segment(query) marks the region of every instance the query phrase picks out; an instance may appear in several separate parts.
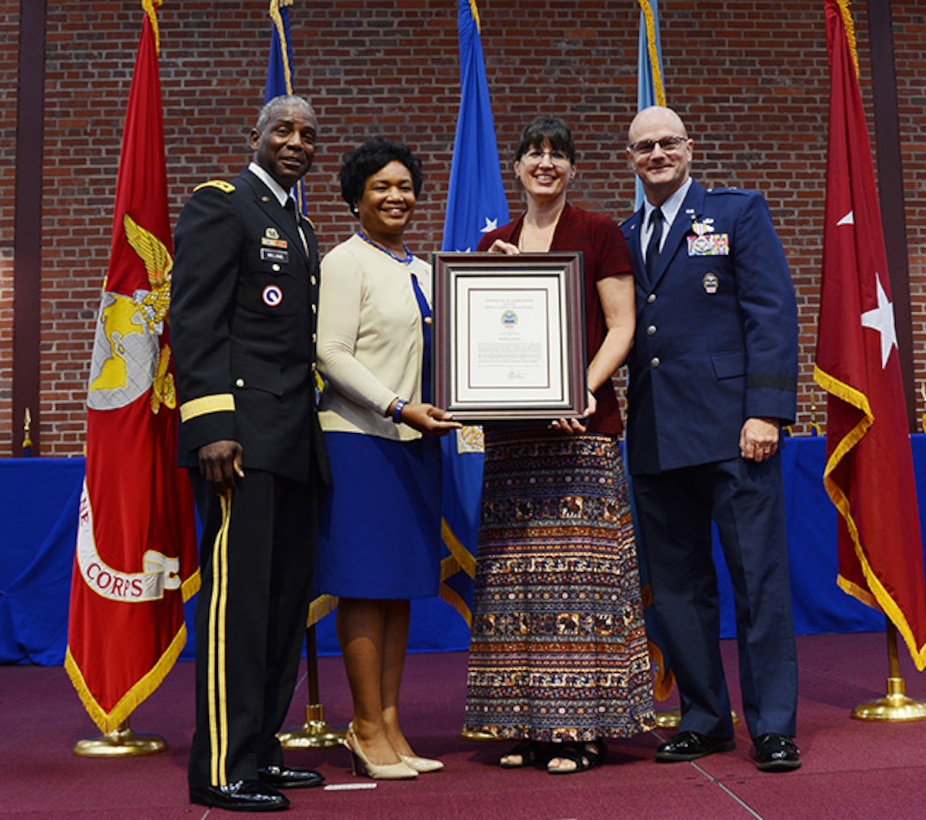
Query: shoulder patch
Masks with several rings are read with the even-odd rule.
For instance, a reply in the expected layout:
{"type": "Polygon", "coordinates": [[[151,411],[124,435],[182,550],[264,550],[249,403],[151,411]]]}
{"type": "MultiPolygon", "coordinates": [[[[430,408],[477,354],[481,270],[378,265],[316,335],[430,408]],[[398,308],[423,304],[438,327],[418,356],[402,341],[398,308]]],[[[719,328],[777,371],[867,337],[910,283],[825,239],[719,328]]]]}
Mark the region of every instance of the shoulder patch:
{"type": "Polygon", "coordinates": [[[197,185],[194,189],[194,193],[204,188],[211,187],[218,189],[224,193],[229,194],[235,191],[235,186],[231,183],[224,180],[211,180],[197,185]]]}

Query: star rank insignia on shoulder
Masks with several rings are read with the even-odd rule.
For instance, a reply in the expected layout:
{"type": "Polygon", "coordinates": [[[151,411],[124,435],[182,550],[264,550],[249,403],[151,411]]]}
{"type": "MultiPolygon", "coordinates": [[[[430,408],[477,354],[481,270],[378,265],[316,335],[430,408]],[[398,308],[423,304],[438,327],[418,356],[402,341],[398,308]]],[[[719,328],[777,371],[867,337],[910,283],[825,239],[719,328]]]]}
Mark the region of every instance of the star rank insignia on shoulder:
{"type": "Polygon", "coordinates": [[[204,188],[216,188],[224,193],[229,194],[235,191],[235,186],[230,182],[223,180],[210,180],[197,185],[194,189],[194,193],[204,188]]]}

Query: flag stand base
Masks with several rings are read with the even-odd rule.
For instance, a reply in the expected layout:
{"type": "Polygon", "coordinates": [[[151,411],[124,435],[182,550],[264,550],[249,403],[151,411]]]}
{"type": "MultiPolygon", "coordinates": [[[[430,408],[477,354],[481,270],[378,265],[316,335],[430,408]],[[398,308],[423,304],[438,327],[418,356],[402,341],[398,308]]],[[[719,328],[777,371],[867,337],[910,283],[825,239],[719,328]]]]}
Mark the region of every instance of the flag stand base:
{"type": "MultiPolygon", "coordinates": [[[[676,708],[655,713],[655,723],[657,728],[668,729],[677,729],[680,723],[680,710],[676,708]]],[[[736,712],[731,710],[731,717],[734,725],[739,724],[739,718],[736,712]]]]}
{"type": "Polygon", "coordinates": [[[346,735],[344,731],[331,730],[324,719],[324,709],[322,704],[310,704],[305,707],[306,719],[302,727],[285,730],[277,735],[283,747],[287,749],[304,748],[331,748],[341,744],[346,735]]]}
{"type": "Polygon", "coordinates": [[[897,630],[893,623],[886,618],[886,633],[888,656],[888,664],[887,693],[885,697],[863,703],[856,707],[851,714],[852,719],[887,722],[906,722],[926,719],[926,703],[913,700],[905,695],[905,683],[900,673],[899,655],[897,645],[897,630]]]}
{"type": "Polygon", "coordinates": [[[347,733],[330,729],[324,718],[324,708],[320,701],[318,674],[317,642],[315,626],[313,623],[306,628],[306,665],[308,689],[308,700],[305,710],[305,722],[301,727],[286,729],[276,735],[285,749],[308,748],[330,748],[340,745],[347,733]]]}
{"type": "Polygon", "coordinates": [[[885,697],[860,704],[852,711],[851,718],[859,720],[890,722],[904,722],[922,720],[926,719],[926,703],[914,700],[905,695],[905,683],[903,678],[893,677],[887,679],[887,693],[885,697]]]}
{"type": "Polygon", "coordinates": [[[129,757],[149,755],[165,751],[168,747],[166,741],[158,735],[142,734],[136,734],[129,727],[127,720],[116,729],[106,734],[91,738],[87,738],[77,742],[71,751],[75,756],[95,758],[114,757],[129,757]]]}

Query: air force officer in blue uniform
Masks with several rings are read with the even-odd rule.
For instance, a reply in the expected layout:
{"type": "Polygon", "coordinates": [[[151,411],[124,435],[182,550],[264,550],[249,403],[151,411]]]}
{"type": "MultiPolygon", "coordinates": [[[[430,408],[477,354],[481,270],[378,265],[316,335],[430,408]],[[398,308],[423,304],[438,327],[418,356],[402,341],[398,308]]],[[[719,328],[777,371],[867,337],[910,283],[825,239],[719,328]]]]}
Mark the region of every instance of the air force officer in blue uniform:
{"type": "Polygon", "coordinates": [[[679,116],[669,108],[653,107],[640,112],[631,123],[627,158],[641,181],[647,201],[622,227],[634,260],[637,314],[635,341],[629,358],[628,455],[640,537],[653,592],[655,609],[679,689],[681,709],[680,733],[658,748],[655,759],[665,762],[690,760],[735,748],[730,701],[719,652],[719,608],[710,523],[715,521],[734,588],[744,718],[754,745],[757,767],[767,771],[786,771],[800,767],[800,752],[792,740],[796,732],[797,666],[793,629],[779,445],[781,424],[793,421],[796,407],[797,339],[796,304],[788,267],[765,201],[759,194],[737,190],[706,190],[688,175],[694,146],[679,116]]]}

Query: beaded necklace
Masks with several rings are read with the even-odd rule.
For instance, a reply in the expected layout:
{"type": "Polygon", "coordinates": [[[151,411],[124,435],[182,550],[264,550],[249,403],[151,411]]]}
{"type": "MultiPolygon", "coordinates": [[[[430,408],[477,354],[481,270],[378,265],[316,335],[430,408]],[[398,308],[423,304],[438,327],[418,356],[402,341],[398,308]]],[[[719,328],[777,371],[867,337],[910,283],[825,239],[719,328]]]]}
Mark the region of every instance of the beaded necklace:
{"type": "Polygon", "coordinates": [[[398,262],[407,265],[411,263],[415,257],[406,245],[403,243],[402,247],[405,252],[406,256],[402,258],[392,251],[376,242],[366,235],[362,230],[358,230],[356,235],[375,248],[386,254],[398,262]]]}

